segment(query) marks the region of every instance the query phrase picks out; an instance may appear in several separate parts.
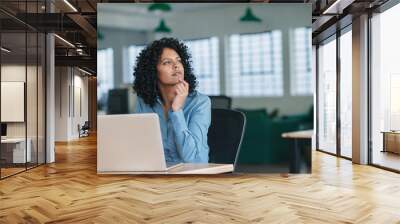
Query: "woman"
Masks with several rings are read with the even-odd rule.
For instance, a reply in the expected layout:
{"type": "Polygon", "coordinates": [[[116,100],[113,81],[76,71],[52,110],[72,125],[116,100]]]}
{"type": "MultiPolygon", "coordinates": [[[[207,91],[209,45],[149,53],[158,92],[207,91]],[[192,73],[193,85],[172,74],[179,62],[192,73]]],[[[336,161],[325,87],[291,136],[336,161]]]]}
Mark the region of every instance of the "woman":
{"type": "Polygon", "coordinates": [[[163,38],[150,44],[139,54],[134,72],[135,79],[133,87],[137,95],[136,113],[157,113],[159,117],[164,149],[165,158],[168,163],[175,163],[179,162],[190,163],[208,163],[208,158],[209,148],[207,142],[207,135],[211,120],[211,106],[210,99],[206,96],[196,91],[196,77],[194,76],[188,49],[184,44],[173,38],[163,38]]]}

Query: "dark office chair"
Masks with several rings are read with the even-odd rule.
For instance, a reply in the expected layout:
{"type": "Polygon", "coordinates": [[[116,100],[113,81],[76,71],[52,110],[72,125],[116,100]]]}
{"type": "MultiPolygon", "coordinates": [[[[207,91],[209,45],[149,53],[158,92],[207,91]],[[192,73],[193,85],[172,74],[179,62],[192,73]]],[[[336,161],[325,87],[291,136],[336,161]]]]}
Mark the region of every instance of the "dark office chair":
{"type": "Polygon", "coordinates": [[[211,124],[208,133],[208,144],[210,149],[209,154],[209,162],[211,163],[234,164],[237,156],[239,153],[241,144],[244,134],[246,120],[245,115],[241,112],[235,110],[225,109],[212,109],[211,120],[211,124]]]}
{"type": "Polygon", "coordinates": [[[83,124],[80,128],[80,126],[78,123],[79,137],[79,138],[82,137],[87,137],[89,134],[90,125],[88,124],[90,124],[89,121],[85,121],[84,126],[83,124]]]}
{"type": "Polygon", "coordinates": [[[232,99],[229,97],[223,95],[220,95],[216,96],[209,96],[211,101],[211,108],[216,109],[231,109],[231,105],[232,99]]]}
{"type": "Polygon", "coordinates": [[[129,93],[128,94],[128,89],[124,88],[126,89],[113,89],[109,90],[108,94],[107,109],[107,114],[125,114],[129,113],[129,109],[128,105],[129,105],[128,101],[129,101],[128,97],[129,93]]]}

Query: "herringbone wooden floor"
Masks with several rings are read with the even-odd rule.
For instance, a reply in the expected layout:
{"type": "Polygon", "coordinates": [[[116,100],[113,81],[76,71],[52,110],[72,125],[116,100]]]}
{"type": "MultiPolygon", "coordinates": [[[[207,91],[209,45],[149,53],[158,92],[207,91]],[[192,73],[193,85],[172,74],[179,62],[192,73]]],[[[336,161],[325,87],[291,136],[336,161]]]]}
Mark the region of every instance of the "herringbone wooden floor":
{"type": "Polygon", "coordinates": [[[351,162],[318,152],[313,152],[313,173],[309,175],[290,175],[286,177],[279,174],[259,175],[178,176],[96,176],[96,142],[94,137],[90,137],[66,144],[56,144],[56,163],[40,167],[4,180],[0,181],[0,223],[173,223],[374,223],[400,223],[400,175],[368,166],[351,165],[351,162]]]}

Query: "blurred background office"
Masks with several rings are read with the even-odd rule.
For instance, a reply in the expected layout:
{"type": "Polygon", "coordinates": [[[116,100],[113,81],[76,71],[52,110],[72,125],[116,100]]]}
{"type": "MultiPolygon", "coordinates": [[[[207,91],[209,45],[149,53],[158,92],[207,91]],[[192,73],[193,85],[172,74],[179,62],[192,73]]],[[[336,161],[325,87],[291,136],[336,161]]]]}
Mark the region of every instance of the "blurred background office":
{"type": "MultiPolygon", "coordinates": [[[[192,55],[194,72],[198,80],[198,91],[210,96],[214,107],[221,107],[238,109],[244,112],[247,118],[247,126],[242,148],[259,148],[262,155],[275,161],[287,159],[288,151],[282,150],[268,155],[266,148],[273,146],[278,150],[288,148],[280,133],[302,129],[311,129],[313,125],[313,97],[314,87],[312,70],[311,21],[311,4],[232,4],[224,3],[202,4],[168,4],[164,3],[142,4],[98,4],[97,60],[98,102],[98,114],[114,114],[133,113],[136,98],[132,89],[133,73],[136,57],[145,46],[155,40],[164,37],[175,37],[185,42],[192,55]]],[[[256,163],[254,156],[248,156],[248,162],[256,163]]],[[[245,161],[247,156],[241,156],[245,161]]],[[[261,159],[261,163],[266,161],[261,159]]]]}
{"type": "MultiPolygon", "coordinates": [[[[232,97],[232,107],[249,108],[257,108],[264,107],[270,111],[277,108],[280,114],[294,114],[307,111],[313,103],[313,87],[311,53],[311,9],[309,4],[225,4],[221,3],[211,4],[109,4],[98,4],[98,105],[99,113],[106,113],[109,105],[116,102],[106,102],[109,94],[123,94],[113,89],[130,88],[133,81],[133,73],[136,57],[146,44],[165,36],[178,38],[186,43],[190,49],[193,59],[194,70],[199,82],[199,91],[209,95],[224,95],[232,97]]],[[[121,109],[131,112],[133,105],[124,108],[121,104],[121,109]]],[[[108,108],[113,111],[117,108],[108,108]]]]}

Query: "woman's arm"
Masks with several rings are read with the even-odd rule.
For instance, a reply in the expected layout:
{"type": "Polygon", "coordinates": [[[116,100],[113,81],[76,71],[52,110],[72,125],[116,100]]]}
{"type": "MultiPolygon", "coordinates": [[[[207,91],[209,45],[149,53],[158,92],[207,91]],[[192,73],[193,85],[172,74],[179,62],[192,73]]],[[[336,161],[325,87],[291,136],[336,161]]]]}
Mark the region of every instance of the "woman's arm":
{"type": "Polygon", "coordinates": [[[169,116],[172,121],[175,136],[175,140],[178,152],[184,162],[188,163],[192,162],[203,163],[208,163],[208,157],[209,149],[207,139],[208,129],[210,125],[211,121],[211,102],[208,96],[200,99],[199,103],[193,109],[193,111],[189,121],[186,121],[182,109],[175,112],[171,111],[169,112],[169,116]]]}

